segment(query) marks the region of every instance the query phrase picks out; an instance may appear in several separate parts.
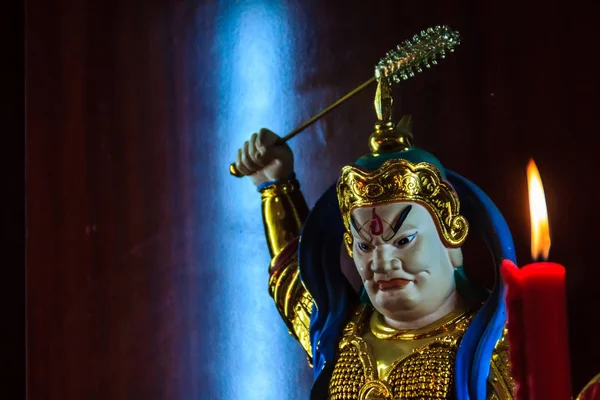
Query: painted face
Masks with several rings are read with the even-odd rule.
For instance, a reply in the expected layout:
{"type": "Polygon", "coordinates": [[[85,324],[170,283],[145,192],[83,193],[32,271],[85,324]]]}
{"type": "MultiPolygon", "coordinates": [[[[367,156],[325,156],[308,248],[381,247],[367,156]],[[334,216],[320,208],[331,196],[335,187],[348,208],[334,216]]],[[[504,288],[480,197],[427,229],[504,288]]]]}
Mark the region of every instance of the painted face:
{"type": "Polygon", "coordinates": [[[454,270],[463,259],[459,249],[446,248],[440,238],[433,220],[426,208],[419,204],[411,202],[403,202],[355,209],[352,213],[353,254],[356,266],[372,304],[380,313],[389,318],[400,321],[407,318],[417,319],[435,312],[455,291],[454,270]]]}

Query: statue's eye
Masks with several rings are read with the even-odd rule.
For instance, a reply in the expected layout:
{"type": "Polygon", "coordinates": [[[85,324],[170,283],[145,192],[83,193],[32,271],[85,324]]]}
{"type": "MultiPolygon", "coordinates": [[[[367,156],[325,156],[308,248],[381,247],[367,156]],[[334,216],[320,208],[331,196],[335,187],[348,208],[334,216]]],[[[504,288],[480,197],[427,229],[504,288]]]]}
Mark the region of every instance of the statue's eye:
{"type": "Polygon", "coordinates": [[[417,233],[415,233],[413,234],[408,236],[400,239],[396,242],[396,247],[402,247],[406,245],[412,241],[415,237],[417,233]]]}
{"type": "Polygon", "coordinates": [[[368,251],[370,250],[370,246],[365,243],[359,242],[358,245],[359,249],[363,251],[368,251]]]}

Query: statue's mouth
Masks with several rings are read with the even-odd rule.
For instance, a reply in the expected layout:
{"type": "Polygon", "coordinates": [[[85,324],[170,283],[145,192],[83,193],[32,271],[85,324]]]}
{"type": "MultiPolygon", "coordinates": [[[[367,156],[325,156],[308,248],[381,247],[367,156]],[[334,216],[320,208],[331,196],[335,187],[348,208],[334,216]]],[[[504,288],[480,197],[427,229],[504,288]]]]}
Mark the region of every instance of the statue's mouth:
{"type": "Polygon", "coordinates": [[[410,280],[402,278],[394,278],[396,279],[387,280],[383,280],[377,281],[377,283],[379,290],[387,290],[391,289],[404,287],[409,284],[413,280],[410,280]]]}

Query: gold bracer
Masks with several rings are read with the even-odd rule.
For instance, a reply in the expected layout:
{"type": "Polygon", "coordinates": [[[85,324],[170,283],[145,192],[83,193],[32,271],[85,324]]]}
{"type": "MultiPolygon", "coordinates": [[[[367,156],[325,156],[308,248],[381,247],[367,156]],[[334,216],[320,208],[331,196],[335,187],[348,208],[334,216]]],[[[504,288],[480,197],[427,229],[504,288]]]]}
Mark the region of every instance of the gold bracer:
{"type": "Polygon", "coordinates": [[[267,187],[261,191],[263,220],[266,238],[272,259],[269,269],[269,293],[274,300],[278,310],[288,328],[289,333],[298,340],[308,355],[310,363],[312,356],[309,335],[310,318],[314,301],[311,296],[301,283],[297,258],[299,238],[303,224],[308,216],[308,208],[297,181],[288,180],[267,187]]]}
{"type": "Polygon", "coordinates": [[[274,257],[283,250],[286,245],[299,236],[303,225],[308,215],[309,210],[305,200],[299,188],[299,183],[295,180],[286,180],[269,186],[261,190],[262,207],[262,211],[265,233],[271,257],[274,257]]]}
{"type": "Polygon", "coordinates": [[[449,247],[460,247],[464,242],[468,232],[468,223],[465,217],[459,214],[459,202],[457,193],[442,177],[438,169],[433,165],[426,162],[414,163],[401,159],[392,159],[383,163],[377,170],[370,172],[354,166],[347,166],[343,168],[337,188],[338,199],[343,220],[347,231],[344,236],[346,247],[351,254],[352,246],[352,237],[350,229],[350,215],[355,208],[404,201],[416,202],[426,207],[432,216],[443,242],[449,247]]]}

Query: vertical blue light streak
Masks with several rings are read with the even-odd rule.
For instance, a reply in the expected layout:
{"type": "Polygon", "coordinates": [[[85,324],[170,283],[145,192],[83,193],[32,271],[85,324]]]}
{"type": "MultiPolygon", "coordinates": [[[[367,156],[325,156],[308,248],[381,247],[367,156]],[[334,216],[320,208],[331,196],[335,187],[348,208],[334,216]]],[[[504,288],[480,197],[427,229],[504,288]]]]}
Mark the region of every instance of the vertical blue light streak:
{"type": "Polygon", "coordinates": [[[216,290],[220,297],[219,334],[219,354],[215,354],[221,399],[268,400],[306,398],[307,394],[298,381],[301,368],[305,368],[306,363],[299,345],[290,337],[267,291],[269,257],[261,219],[260,196],[248,179],[235,179],[228,174],[228,164],[234,160],[239,147],[263,126],[280,133],[292,126],[294,119],[293,98],[293,46],[292,33],[287,9],[277,1],[223,1],[216,24],[219,86],[217,136],[218,143],[211,149],[218,152],[215,158],[219,165],[215,168],[220,184],[215,195],[222,200],[216,213],[223,239],[217,250],[220,265],[217,269],[216,290]]]}

